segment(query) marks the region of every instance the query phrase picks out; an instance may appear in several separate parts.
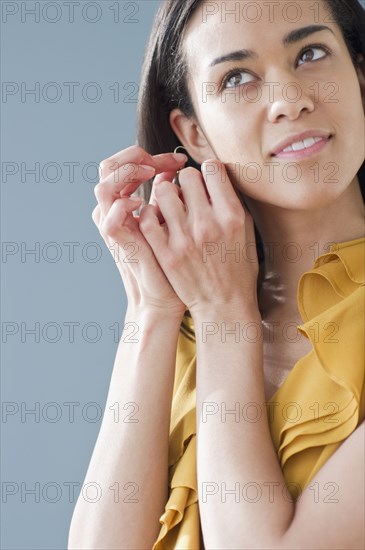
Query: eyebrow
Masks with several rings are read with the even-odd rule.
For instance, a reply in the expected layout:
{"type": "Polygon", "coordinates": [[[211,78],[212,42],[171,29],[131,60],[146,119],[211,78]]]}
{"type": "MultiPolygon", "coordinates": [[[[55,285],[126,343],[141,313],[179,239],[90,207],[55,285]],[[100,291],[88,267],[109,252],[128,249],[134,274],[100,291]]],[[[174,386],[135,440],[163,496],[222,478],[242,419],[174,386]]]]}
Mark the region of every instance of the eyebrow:
{"type": "MultiPolygon", "coordinates": [[[[323,25],[310,25],[292,31],[286,35],[284,37],[282,41],[284,46],[288,46],[297,42],[315,33],[320,31],[327,30],[334,34],[331,28],[327,26],[323,25]]],[[[247,59],[256,59],[258,56],[258,54],[252,50],[248,49],[244,49],[235,51],[219,57],[215,59],[209,63],[208,68],[212,67],[218,64],[231,61],[243,61],[247,59]]]]}

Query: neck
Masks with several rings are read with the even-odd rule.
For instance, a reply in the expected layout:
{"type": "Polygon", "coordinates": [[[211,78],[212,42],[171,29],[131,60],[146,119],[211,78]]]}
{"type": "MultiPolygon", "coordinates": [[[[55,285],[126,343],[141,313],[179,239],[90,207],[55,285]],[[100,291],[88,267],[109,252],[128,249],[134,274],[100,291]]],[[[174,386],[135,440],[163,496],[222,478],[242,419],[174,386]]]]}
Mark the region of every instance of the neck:
{"type": "Polygon", "coordinates": [[[262,270],[260,290],[258,296],[260,310],[264,318],[269,312],[281,310],[290,313],[297,314],[297,288],[300,276],[312,268],[315,260],[319,256],[329,251],[330,244],[343,242],[359,238],[364,235],[365,221],[364,205],[357,177],[342,195],[325,207],[307,210],[290,210],[256,201],[245,197],[245,201],[254,219],[264,245],[265,258],[262,270]]]}

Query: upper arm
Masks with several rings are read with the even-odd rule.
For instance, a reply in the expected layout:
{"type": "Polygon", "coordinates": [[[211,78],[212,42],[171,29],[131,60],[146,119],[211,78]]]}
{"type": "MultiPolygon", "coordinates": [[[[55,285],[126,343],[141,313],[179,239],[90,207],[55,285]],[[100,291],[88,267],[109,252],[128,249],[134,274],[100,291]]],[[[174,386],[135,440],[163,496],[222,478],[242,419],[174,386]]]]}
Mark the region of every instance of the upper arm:
{"type": "Polygon", "coordinates": [[[290,526],[277,545],[281,549],[328,549],[365,549],[365,506],[364,502],[365,484],[364,476],[365,464],[365,454],[364,450],[365,436],[365,420],[354,431],[340,446],[324,465],[303,491],[296,503],[294,516],[290,526]]]}

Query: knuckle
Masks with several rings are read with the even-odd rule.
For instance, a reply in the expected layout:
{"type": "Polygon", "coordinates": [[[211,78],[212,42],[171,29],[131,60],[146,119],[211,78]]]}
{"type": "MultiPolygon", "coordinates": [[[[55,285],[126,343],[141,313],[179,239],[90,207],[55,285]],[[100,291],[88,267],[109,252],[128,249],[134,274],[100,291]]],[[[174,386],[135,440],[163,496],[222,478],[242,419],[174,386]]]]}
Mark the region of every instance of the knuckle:
{"type": "Polygon", "coordinates": [[[191,236],[187,235],[184,240],[185,241],[179,241],[176,246],[176,252],[179,258],[183,259],[183,258],[187,256],[191,256],[196,250],[196,246],[195,242],[191,236]]]}
{"type": "Polygon", "coordinates": [[[146,151],[140,146],[136,144],[134,144],[126,149],[125,151],[127,151],[129,156],[134,159],[132,161],[138,164],[141,163],[146,154],[146,151]]]}
{"type": "Polygon", "coordinates": [[[100,214],[100,208],[98,204],[93,210],[91,215],[93,222],[97,225],[98,225],[100,214]]]}
{"type": "Polygon", "coordinates": [[[117,160],[113,160],[113,158],[111,158],[102,162],[106,163],[103,166],[99,165],[99,177],[100,181],[105,181],[112,173],[117,171],[119,167],[117,160]]]}
{"type": "Polygon", "coordinates": [[[106,168],[109,158],[105,158],[107,159],[103,159],[99,164],[99,168],[101,169],[106,168]]]}
{"type": "Polygon", "coordinates": [[[101,231],[106,235],[111,238],[116,242],[120,243],[124,242],[125,238],[123,229],[125,229],[119,225],[114,219],[106,217],[103,221],[101,225],[101,231]]]}
{"type": "Polygon", "coordinates": [[[243,230],[245,225],[244,212],[239,212],[241,213],[230,211],[226,211],[222,216],[222,223],[229,233],[232,233],[243,230]]]}
{"type": "Polygon", "coordinates": [[[120,225],[117,220],[118,220],[118,216],[114,216],[109,213],[104,219],[101,224],[101,228],[104,233],[111,237],[115,237],[118,232],[119,234],[121,230],[120,225]]]}
{"type": "Polygon", "coordinates": [[[201,173],[196,168],[192,167],[187,167],[180,170],[179,175],[179,181],[181,181],[181,178],[197,178],[201,179],[201,173]]]}
{"type": "Polygon", "coordinates": [[[109,159],[105,159],[99,163],[99,169],[98,167],[99,175],[99,179],[105,178],[107,173],[108,173],[108,170],[110,170],[110,161],[109,159]]]}
{"type": "Polygon", "coordinates": [[[129,150],[134,153],[138,155],[143,156],[145,154],[145,150],[142,147],[137,144],[132,144],[134,145],[130,146],[129,150]]]}
{"type": "Polygon", "coordinates": [[[107,216],[102,222],[100,228],[101,226],[101,230],[107,235],[113,237],[115,234],[116,227],[112,220],[107,216]]]}
{"type": "Polygon", "coordinates": [[[197,240],[200,242],[206,242],[218,239],[220,233],[216,225],[205,222],[203,223],[201,222],[197,225],[195,233],[196,231],[197,240]]]}
{"type": "Polygon", "coordinates": [[[232,213],[233,214],[238,217],[245,218],[245,212],[240,202],[234,199],[230,201],[229,207],[232,213]]]}
{"type": "Polygon", "coordinates": [[[105,184],[101,183],[98,183],[94,188],[94,192],[96,199],[97,199],[99,203],[105,196],[106,189],[105,188],[105,184]]]}

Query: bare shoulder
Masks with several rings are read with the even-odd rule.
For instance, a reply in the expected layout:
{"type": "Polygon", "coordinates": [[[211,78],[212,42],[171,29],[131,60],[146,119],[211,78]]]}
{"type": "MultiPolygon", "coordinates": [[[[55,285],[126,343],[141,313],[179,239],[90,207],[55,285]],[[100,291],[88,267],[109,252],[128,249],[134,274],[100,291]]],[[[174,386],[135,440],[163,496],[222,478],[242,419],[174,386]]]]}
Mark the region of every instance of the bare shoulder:
{"type": "Polygon", "coordinates": [[[340,446],[317,473],[305,489],[296,503],[294,517],[288,530],[279,543],[281,549],[337,549],[365,549],[365,420],[354,431],[340,446]]]}

